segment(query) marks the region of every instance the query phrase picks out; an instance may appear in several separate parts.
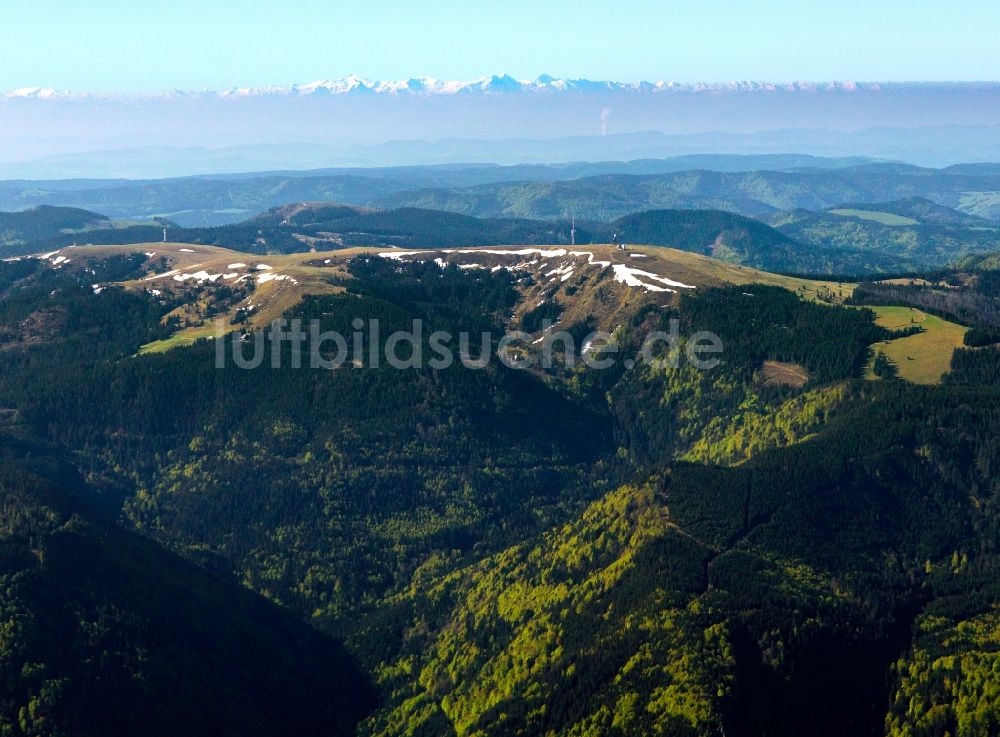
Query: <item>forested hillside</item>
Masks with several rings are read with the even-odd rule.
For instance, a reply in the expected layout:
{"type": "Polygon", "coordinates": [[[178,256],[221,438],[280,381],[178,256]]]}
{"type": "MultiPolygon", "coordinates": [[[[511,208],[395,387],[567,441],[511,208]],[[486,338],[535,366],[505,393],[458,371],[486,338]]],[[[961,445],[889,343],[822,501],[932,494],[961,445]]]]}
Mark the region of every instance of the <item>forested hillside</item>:
{"type": "Polygon", "coordinates": [[[759,457],[731,470],[682,464],[611,492],[570,524],[468,569],[415,586],[396,607],[410,616],[404,651],[382,678],[392,691],[392,707],[368,722],[370,733],[541,734],[742,734],[797,735],[881,734],[888,723],[892,734],[988,734],[997,727],[990,585],[981,577],[997,563],[984,528],[992,526],[992,492],[982,488],[998,450],[992,434],[998,420],[996,409],[975,408],[976,394],[910,394],[888,386],[856,395],[852,409],[821,438],[759,457]],[[906,656],[916,616],[917,650],[906,656]],[[969,635],[947,640],[949,626],[969,635]],[[940,703],[932,716],[921,704],[940,703]]]}
{"type": "Polygon", "coordinates": [[[787,171],[726,172],[699,170],[646,175],[610,174],[556,182],[500,182],[460,188],[440,188],[392,193],[379,200],[382,206],[413,206],[450,210],[464,214],[493,217],[565,218],[574,213],[578,218],[609,221],[636,211],[666,208],[720,209],[747,215],[802,209],[817,211],[852,202],[875,203],[888,202],[916,195],[969,214],[994,220],[1000,215],[1000,200],[996,198],[997,172],[987,164],[931,170],[902,164],[868,163],[832,170],[805,168],[787,171]]]}
{"type": "MultiPolygon", "coordinates": [[[[853,286],[773,277],[686,253],[669,265],[705,280],[668,290],[650,252],[581,254],[562,279],[568,249],[528,250],[515,258],[550,262],[536,273],[515,260],[488,265],[359,255],[328,266],[326,287],[289,304],[285,314],[349,335],[359,320],[378,319],[383,336],[423,319],[422,348],[434,330],[484,332],[490,349],[512,327],[538,328],[545,314],[573,332],[607,321],[619,348],[612,368],[561,363],[527,372],[495,361],[486,368],[390,368],[353,346],[338,369],[217,366],[212,340],[138,356],[140,348],[171,333],[167,315],[186,299],[204,302],[211,290],[233,288],[208,277],[152,290],[146,271],[169,266],[163,254],[91,252],[101,257],[0,262],[0,435],[59,449],[75,497],[49,492],[25,454],[9,453],[0,487],[9,497],[10,584],[1,598],[12,617],[39,616],[57,596],[61,620],[11,631],[8,698],[11,734],[107,733],[93,651],[109,659],[114,688],[140,688],[130,720],[153,698],[150,734],[169,709],[180,713],[174,731],[216,707],[199,725],[220,734],[338,733],[359,717],[361,735],[922,735],[976,737],[997,731],[994,624],[1000,410],[996,349],[958,351],[942,386],[917,387],[897,379],[861,380],[873,344],[920,330],[879,328],[868,308],[837,304],[853,286]],[[677,327],[683,347],[699,331],[711,331],[724,345],[717,364],[703,370],[672,360],[667,344],[643,353],[644,338],[677,327]],[[194,680],[174,682],[194,652],[209,658],[194,680]],[[342,640],[365,674],[355,674],[330,635],[342,640]],[[535,315],[539,288],[557,309],[535,315]],[[246,677],[219,679],[214,668],[229,664],[246,677]],[[167,622],[163,601],[190,603],[167,622]],[[368,701],[367,678],[378,686],[378,700],[368,701]],[[264,633],[252,647],[241,637],[248,631],[264,633]],[[287,607],[298,623],[257,596],[287,607]]],[[[992,298],[989,277],[967,271],[961,285],[927,287],[951,298],[942,311],[992,298]]],[[[918,284],[859,286],[855,303],[909,295],[918,284]]],[[[237,344],[249,351],[268,329],[237,325],[237,344]]],[[[195,247],[176,252],[195,264],[233,256],[195,247]]],[[[305,266],[274,260],[261,273],[287,270],[305,282],[305,266]]],[[[751,226],[717,215],[711,226],[728,232],[751,226]]],[[[706,232],[682,219],[669,221],[698,242],[706,232]]],[[[311,220],[303,209],[274,217],[311,220]]]]}
{"type": "Polygon", "coordinates": [[[33,246],[64,234],[78,233],[91,229],[110,228],[112,223],[106,216],[80,209],[42,205],[25,211],[17,212],[0,212],[0,246],[4,247],[4,251],[18,247],[33,246]]]}
{"type": "Polygon", "coordinates": [[[899,272],[924,270],[948,266],[966,255],[996,252],[1000,247],[1000,228],[996,223],[945,207],[921,198],[911,198],[900,201],[877,204],[850,204],[819,212],[803,210],[766,214],[762,219],[790,238],[812,251],[840,252],[842,260],[848,254],[853,255],[853,267],[844,259],[845,272],[860,273],[887,270],[899,272]]]}
{"type": "Polygon", "coordinates": [[[4,631],[0,660],[6,678],[0,699],[0,730],[10,735],[196,735],[353,734],[354,724],[375,702],[375,691],[344,648],[223,575],[204,570],[136,534],[119,529],[93,507],[109,507],[118,488],[100,490],[86,483],[73,467],[47,448],[15,441],[0,432],[0,592],[0,612],[4,631]]]}
{"type": "Polygon", "coordinates": [[[56,207],[2,216],[22,219],[20,230],[10,230],[1,250],[6,257],[49,251],[75,244],[124,244],[160,242],[165,227],[169,240],[222,247],[255,254],[302,253],[365,246],[413,248],[440,248],[519,244],[528,245],[609,243],[616,235],[626,243],[666,246],[710,255],[733,263],[788,273],[869,274],[943,267],[967,255],[995,252],[1000,245],[1000,231],[990,222],[919,199],[881,205],[854,205],[823,212],[799,210],[758,215],[767,223],[718,209],[660,209],[635,212],[608,222],[587,221],[570,215],[544,219],[474,217],[440,209],[413,207],[377,210],[324,202],[286,204],[235,224],[210,227],[182,227],[166,220],[142,223],[115,222],[86,212],[87,224],[64,218],[53,221],[46,212],[79,212],[56,207]],[[926,218],[920,221],[898,212],[926,218]]]}
{"type": "MultiPolygon", "coordinates": [[[[277,208],[236,224],[211,227],[181,227],[166,221],[153,224],[98,228],[82,233],[57,231],[47,232],[29,242],[8,245],[4,252],[13,256],[60,248],[75,243],[106,244],[148,243],[161,240],[163,230],[166,226],[170,240],[218,246],[256,254],[320,251],[359,246],[394,246],[410,248],[496,245],[513,243],[534,244],[569,243],[571,223],[509,219],[480,219],[447,212],[409,208],[386,211],[368,210],[329,203],[313,203],[277,208]]],[[[588,243],[600,238],[611,240],[606,228],[582,225],[577,231],[578,243],[588,243]]]]}
{"type": "MultiPolygon", "coordinates": [[[[734,263],[790,271],[824,271],[830,263],[761,222],[720,211],[666,210],[637,213],[607,224],[560,221],[470,217],[440,210],[405,208],[383,211],[352,207],[330,203],[302,203],[275,208],[241,223],[210,228],[180,228],[167,222],[169,238],[190,243],[218,246],[257,254],[320,251],[361,246],[392,246],[404,248],[440,248],[519,244],[530,245],[608,242],[616,235],[633,243],[665,246],[711,255],[734,263]]],[[[92,230],[85,235],[88,242],[102,244],[153,243],[161,238],[162,224],[92,230]]],[[[78,242],[81,235],[60,232],[7,251],[12,255],[50,250],[78,242]]]]}
{"type": "MultiPolygon", "coordinates": [[[[135,488],[125,512],[138,527],[176,544],[221,555],[252,586],[307,615],[319,611],[340,612],[400,583],[433,550],[459,555],[496,547],[543,527],[553,515],[564,514],[575,499],[569,492],[581,483],[588,467],[607,446],[609,436],[595,412],[575,405],[532,377],[495,362],[482,372],[464,369],[399,371],[388,366],[359,371],[272,370],[267,363],[252,371],[214,368],[214,348],[209,343],[138,360],[91,361],[74,358],[74,353],[128,357],[162,329],[151,312],[120,321],[126,310],[151,304],[116,289],[101,293],[87,311],[66,304],[85,291],[66,286],[64,295],[36,294],[47,312],[65,307],[86,317],[64,339],[61,334],[11,357],[2,367],[2,404],[21,407],[23,420],[51,439],[87,451],[92,460],[125,471],[135,488]],[[118,323],[131,326],[127,334],[113,330],[118,323]],[[77,392],[81,382],[93,389],[77,392]]],[[[425,335],[436,329],[499,329],[490,314],[511,304],[509,284],[486,294],[456,269],[443,274],[432,262],[410,286],[401,278],[381,287],[374,278],[364,300],[350,294],[306,300],[295,314],[349,334],[352,319],[379,319],[383,334],[409,327],[413,317],[428,320],[425,335]]]]}
{"type": "Polygon", "coordinates": [[[478,217],[596,221],[607,222],[638,211],[669,208],[719,209],[750,216],[800,209],[821,211],[848,203],[882,203],[917,197],[995,222],[1000,216],[1000,176],[990,164],[974,164],[933,169],[900,164],[784,157],[714,157],[690,157],[681,160],[583,163],[554,166],[458,166],[323,170],[150,180],[88,180],[60,182],[12,182],[0,189],[0,210],[17,210],[44,204],[83,208],[118,218],[163,216],[187,227],[233,224],[266,210],[290,203],[333,201],[358,207],[438,209],[478,217]]]}

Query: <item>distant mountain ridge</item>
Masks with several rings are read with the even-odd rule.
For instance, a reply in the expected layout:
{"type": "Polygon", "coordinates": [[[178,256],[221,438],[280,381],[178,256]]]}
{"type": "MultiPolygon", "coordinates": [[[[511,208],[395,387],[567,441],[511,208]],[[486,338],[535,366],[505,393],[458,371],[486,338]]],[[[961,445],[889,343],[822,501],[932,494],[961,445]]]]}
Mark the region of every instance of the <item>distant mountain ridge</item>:
{"type": "MultiPolygon", "coordinates": [[[[571,244],[571,221],[506,218],[479,218],[446,211],[407,207],[388,210],[376,210],[330,202],[300,202],[275,207],[239,223],[211,228],[183,228],[169,222],[113,227],[110,220],[105,228],[89,230],[85,236],[72,231],[53,230],[31,243],[10,243],[0,253],[9,257],[61,248],[79,241],[100,244],[142,243],[159,240],[162,227],[166,226],[171,239],[194,244],[220,246],[259,254],[319,251],[355,246],[396,246],[404,248],[442,248],[471,246],[571,244]]],[[[609,223],[576,222],[575,239],[576,244],[607,243],[617,234],[631,243],[664,246],[715,256],[723,260],[764,268],[785,269],[803,264],[803,249],[788,237],[761,222],[735,214],[709,210],[658,210],[632,214],[609,223]]],[[[14,215],[43,218],[40,209],[14,215]]],[[[0,212],[0,223],[6,214],[0,212]]],[[[104,217],[88,213],[93,218],[104,217]]]]}
{"type": "Polygon", "coordinates": [[[833,170],[803,169],[788,171],[725,172],[698,170],[644,175],[608,174],[561,181],[499,182],[461,188],[430,188],[386,194],[378,203],[388,207],[411,206],[447,210],[483,217],[565,218],[572,215],[606,222],[636,211],[667,208],[718,209],[754,216],[782,210],[805,209],[820,211],[848,202],[884,202],[915,196],[989,220],[1000,219],[1000,179],[992,165],[955,167],[935,170],[894,163],[871,163],[833,170]]]}
{"type": "MultiPolygon", "coordinates": [[[[82,233],[58,231],[46,238],[29,243],[6,243],[0,255],[9,258],[52,251],[74,244],[133,244],[159,241],[163,227],[167,228],[171,240],[205,246],[217,246],[255,254],[302,253],[365,246],[431,249],[510,245],[580,245],[608,243],[616,236],[624,243],[663,246],[713,257],[722,261],[773,271],[808,273],[867,273],[901,268],[893,250],[905,250],[897,244],[874,256],[859,248],[834,243],[817,249],[808,241],[801,242],[758,220],[719,210],[663,209],[634,213],[607,223],[577,221],[574,235],[570,219],[479,218],[447,211],[408,207],[386,210],[369,209],[330,202],[298,202],[273,208],[237,224],[186,229],[168,221],[129,225],[108,221],[107,227],[82,233]]],[[[983,247],[956,251],[981,251],[983,247]]]]}
{"type": "Polygon", "coordinates": [[[1000,82],[873,82],[839,81],[816,82],[804,81],[775,82],[759,81],[699,82],[651,81],[625,81],[558,78],[545,74],[533,79],[518,79],[504,72],[468,80],[449,80],[428,76],[415,77],[399,80],[376,80],[353,74],[331,79],[317,80],[308,83],[191,91],[176,89],[144,94],[114,94],[59,90],[41,87],[25,87],[3,92],[2,97],[10,100],[71,98],[219,96],[223,97],[336,95],[369,94],[383,95],[422,94],[449,95],[472,93],[501,94],[532,92],[591,92],[658,93],[686,92],[793,93],[881,91],[899,89],[969,87],[987,89],[1000,89],[1000,82]]]}
{"type": "Polygon", "coordinates": [[[0,182],[0,210],[19,210],[45,204],[88,209],[115,218],[165,217],[187,227],[236,223],[270,208],[294,202],[336,202],[349,205],[390,209],[405,207],[445,210],[476,217],[586,220],[607,222],[638,211],[670,208],[719,209],[752,216],[801,208],[818,211],[849,203],[881,203],[917,196],[970,215],[993,220],[1000,220],[1000,174],[994,164],[968,165],[934,169],[888,162],[817,160],[806,157],[750,157],[744,165],[739,157],[687,157],[680,160],[581,163],[552,166],[451,166],[329,169],[304,172],[275,172],[150,180],[18,181],[0,182]],[[747,170],[748,165],[774,168],[747,170]]]}
{"type": "Polygon", "coordinates": [[[576,243],[607,243],[614,232],[630,243],[670,246],[768,270],[799,273],[862,274],[940,268],[966,255],[1000,250],[1000,166],[986,163],[931,169],[901,163],[788,156],[712,157],[503,167],[481,165],[335,169],[141,181],[0,182],[0,210],[54,202],[62,206],[0,214],[0,242],[7,257],[48,251],[76,243],[124,244],[162,240],[164,226],[172,240],[226,247],[259,254],[303,252],[357,246],[436,248],[514,244],[570,244],[570,222],[577,222],[576,243]]]}
{"type": "MultiPolygon", "coordinates": [[[[0,144],[0,162],[28,162],[49,157],[164,146],[214,149],[265,144],[326,146],[338,151],[314,165],[354,165],[456,162],[455,151],[441,150],[440,142],[462,140],[482,143],[475,160],[510,162],[608,159],[607,149],[590,140],[547,153],[545,143],[553,139],[594,138],[655,132],[664,137],[657,151],[636,151],[627,158],[703,153],[804,153],[841,156],[861,155],[937,165],[1000,158],[994,127],[1000,126],[1000,83],[748,82],[708,83],[628,82],[542,77],[526,80],[498,74],[468,81],[430,78],[378,81],[355,76],[282,86],[233,88],[222,90],[172,90],[150,93],[100,93],[27,87],[0,94],[4,131],[0,144]],[[389,159],[383,145],[392,150],[415,142],[406,158],[389,159]],[[535,146],[511,146],[504,142],[532,140],[535,146]]],[[[77,168],[55,176],[94,176],[97,169],[77,168]]],[[[12,176],[39,178],[29,167],[12,176]]]]}
{"type": "Polygon", "coordinates": [[[266,144],[209,148],[194,146],[146,146],[133,148],[46,155],[32,160],[0,162],[0,189],[27,180],[38,181],[42,187],[80,188],[75,185],[82,179],[99,186],[114,180],[163,179],[189,177],[244,178],[265,173],[293,176],[316,176],[324,174],[352,174],[382,178],[421,169],[432,178],[459,173],[497,179],[560,179],[599,173],[656,173],[701,168],[722,171],[741,171],[803,167],[836,168],[872,162],[872,157],[771,153],[749,154],[673,154],[669,137],[653,132],[629,134],[571,137],[544,141],[523,139],[499,141],[453,139],[438,141],[391,141],[380,144],[343,147],[315,144],[266,144]]]}

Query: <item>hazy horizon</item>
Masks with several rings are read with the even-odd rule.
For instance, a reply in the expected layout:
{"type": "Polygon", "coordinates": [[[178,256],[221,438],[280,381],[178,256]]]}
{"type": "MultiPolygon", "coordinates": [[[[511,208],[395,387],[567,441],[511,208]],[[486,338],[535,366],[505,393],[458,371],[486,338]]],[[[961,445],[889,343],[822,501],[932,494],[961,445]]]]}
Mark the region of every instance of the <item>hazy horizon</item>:
{"type": "Polygon", "coordinates": [[[633,84],[545,77],[527,82],[496,76],[460,83],[420,80],[391,84],[351,78],[310,85],[213,93],[173,93],[149,96],[56,94],[34,89],[0,97],[0,178],[132,177],[140,178],[277,169],[465,163],[547,163],[658,158],[690,154],[797,153],[825,156],[863,156],[933,166],[1000,159],[1000,83],[838,83],[682,85],[633,84]]]}
{"type": "Polygon", "coordinates": [[[929,0],[908,3],[904,12],[888,4],[773,1],[751,5],[721,0],[696,4],[582,0],[570,6],[550,0],[467,4],[459,8],[439,0],[408,6],[381,0],[323,3],[311,0],[280,8],[260,3],[150,2],[138,13],[122,0],[98,0],[84,7],[46,0],[7,8],[0,41],[12,63],[0,66],[0,178],[155,177],[259,170],[450,163],[547,163],[705,154],[801,153],[819,156],[863,156],[931,166],[1000,159],[1000,81],[989,78],[1000,62],[992,31],[1000,22],[1000,6],[967,0],[945,8],[929,0]],[[620,137],[640,134],[659,136],[636,144],[620,137]],[[32,32],[44,16],[44,45],[32,32]]]}

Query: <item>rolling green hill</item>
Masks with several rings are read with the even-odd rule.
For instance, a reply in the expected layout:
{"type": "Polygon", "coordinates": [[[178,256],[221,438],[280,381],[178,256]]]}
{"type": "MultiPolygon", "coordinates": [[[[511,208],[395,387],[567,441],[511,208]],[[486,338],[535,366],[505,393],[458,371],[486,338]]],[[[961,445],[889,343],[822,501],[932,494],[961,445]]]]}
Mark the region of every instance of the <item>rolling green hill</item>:
{"type": "MultiPolygon", "coordinates": [[[[238,225],[189,229],[171,227],[168,232],[171,239],[256,253],[291,253],[359,246],[396,246],[404,248],[439,248],[512,244],[569,244],[571,223],[562,221],[477,218],[444,211],[409,208],[371,211],[332,203],[301,203],[273,209],[238,225]]],[[[793,241],[758,221],[724,212],[695,210],[666,210],[633,214],[608,224],[579,223],[576,232],[576,243],[609,242],[615,233],[634,243],[668,246],[712,255],[731,262],[765,268],[808,271],[821,262],[793,241]]],[[[92,231],[87,237],[103,243],[142,243],[158,240],[159,227],[139,226],[126,229],[92,231]]],[[[36,249],[60,247],[72,241],[66,234],[39,242],[36,249]]]]}
{"type": "Polygon", "coordinates": [[[614,174],[556,182],[518,182],[494,183],[462,188],[440,188],[398,192],[379,199],[383,206],[415,206],[456,211],[465,214],[491,217],[570,218],[609,221],[636,211],[677,207],[725,210],[751,216],[800,209],[819,211],[846,203],[879,203],[917,196],[971,215],[996,220],[1000,215],[1000,180],[989,166],[933,170],[898,164],[866,164],[834,170],[803,169],[790,171],[722,172],[699,170],[642,176],[614,174]]]}
{"type": "MultiPolygon", "coordinates": [[[[171,241],[216,246],[255,254],[298,253],[365,246],[393,246],[403,248],[440,248],[513,244],[535,245],[570,244],[571,221],[473,217],[446,211],[406,207],[392,210],[368,210],[330,203],[301,203],[279,207],[240,223],[209,228],[182,228],[170,223],[108,227],[111,223],[81,232],[51,231],[32,241],[0,247],[0,252],[8,257],[54,250],[79,242],[102,244],[154,243],[161,240],[164,225],[171,241]]],[[[864,273],[901,268],[911,262],[895,256],[896,244],[879,255],[845,245],[854,241],[823,243],[820,248],[805,245],[759,221],[718,210],[681,209],[638,212],[607,223],[577,222],[575,237],[576,244],[608,243],[615,234],[634,244],[660,245],[706,254],[733,263],[778,271],[808,273],[864,273]]],[[[974,236],[984,241],[987,231],[975,231],[974,236]]],[[[813,217],[813,213],[802,213],[803,218],[813,217]]],[[[802,231],[812,238],[813,231],[802,231]]]]}
{"type": "Polygon", "coordinates": [[[764,215],[762,219],[789,237],[816,250],[850,253],[859,261],[868,265],[872,271],[880,269],[900,271],[925,269],[946,266],[969,254],[994,252],[1000,248],[1000,225],[918,198],[910,198],[901,201],[873,204],[851,204],[820,212],[802,210],[764,215]]]}
{"type": "Polygon", "coordinates": [[[236,223],[266,209],[292,202],[336,201],[359,207],[440,209],[478,217],[610,221],[636,211],[671,208],[721,209],[746,215],[801,209],[820,211],[846,203],[878,203],[916,197],[994,221],[1000,218],[1000,175],[994,165],[978,164],[932,169],[899,164],[848,162],[833,167],[817,161],[761,157],[754,160],[755,170],[711,157],[690,157],[681,171],[674,162],[647,161],[530,167],[473,166],[330,170],[139,181],[13,182],[0,188],[0,209],[18,209],[44,204],[84,208],[116,217],[165,217],[190,227],[236,223]]]}
{"type": "MultiPolygon", "coordinates": [[[[341,243],[345,245],[398,245],[402,247],[447,247],[516,244],[568,243],[570,225],[566,223],[516,219],[480,219],[443,211],[414,208],[399,209],[364,213],[337,220],[333,225],[341,243]]],[[[582,243],[590,242],[593,235],[582,228],[577,232],[582,243]]],[[[330,224],[317,223],[313,228],[326,229],[330,224]]]]}
{"type": "Polygon", "coordinates": [[[810,271],[802,263],[810,257],[808,251],[790,238],[759,221],[726,212],[693,210],[661,210],[633,214],[614,221],[607,230],[620,234],[622,239],[633,243],[668,246],[679,249],[703,253],[723,260],[764,269],[810,271]]]}
{"type": "MultiPolygon", "coordinates": [[[[649,174],[610,173],[572,178],[601,168],[570,167],[560,174],[513,168],[506,175],[536,177],[521,181],[502,181],[504,168],[440,170],[404,169],[307,176],[241,177],[116,184],[100,191],[77,188],[52,190],[53,201],[99,203],[111,213],[150,211],[192,223],[188,207],[199,197],[198,208],[216,209],[237,222],[216,227],[183,227],[161,220],[139,224],[96,222],[77,227],[40,228],[30,236],[12,234],[5,254],[14,255],[60,247],[76,241],[114,244],[160,241],[162,225],[168,225],[170,240],[221,246],[256,253],[290,253],[353,246],[395,245],[408,248],[472,245],[567,243],[571,220],[578,221],[578,243],[605,242],[617,228],[631,241],[671,245],[711,252],[740,263],[785,271],[865,274],[888,271],[898,272],[946,265],[967,254],[1000,249],[1000,230],[997,226],[1000,179],[993,167],[976,165],[935,170],[897,164],[866,163],[836,168],[799,168],[776,171],[672,171],[649,174]],[[700,212],[721,211],[755,217],[780,230],[794,245],[744,223],[728,231],[717,244],[708,224],[693,229],[707,237],[704,243],[691,242],[692,228],[657,223],[640,213],[680,209],[700,212]],[[254,209],[273,208],[247,219],[254,209]],[[629,235],[626,225],[635,226],[638,236],[629,235]],[[624,224],[615,221],[636,217],[624,224]]],[[[628,171],[648,171],[638,164],[628,171]]]]}
{"type": "Polygon", "coordinates": [[[927,225],[978,227],[988,227],[992,225],[992,221],[935,203],[923,197],[914,196],[883,203],[854,203],[842,204],[837,208],[864,212],[884,212],[927,225]]]}
{"type": "Polygon", "coordinates": [[[0,212],[0,246],[22,246],[29,243],[45,241],[65,233],[78,232],[96,228],[108,228],[111,224],[110,219],[103,215],[75,208],[44,206],[18,212],[0,212]]]}
{"type": "Polygon", "coordinates": [[[141,233],[143,241],[157,240],[167,222],[148,220],[131,220],[117,221],[100,214],[75,208],[44,205],[18,212],[0,212],[0,259],[36,253],[50,246],[54,248],[69,244],[107,241],[114,242],[135,242],[141,233]]]}
{"type": "MultiPolygon", "coordinates": [[[[569,243],[571,223],[534,220],[475,218],[444,211],[407,208],[392,210],[373,210],[323,202],[287,205],[273,209],[240,223],[206,228],[182,228],[169,223],[168,234],[170,240],[223,247],[253,253],[292,253],[360,246],[398,246],[407,248],[497,245],[513,243],[534,244],[569,243]]],[[[163,224],[91,230],[85,235],[88,242],[103,244],[149,243],[161,240],[163,224]]],[[[71,233],[50,234],[16,250],[10,249],[11,254],[60,248],[81,238],[71,233]]],[[[589,228],[582,224],[577,231],[578,242],[588,243],[601,236],[606,228],[589,228]]]]}

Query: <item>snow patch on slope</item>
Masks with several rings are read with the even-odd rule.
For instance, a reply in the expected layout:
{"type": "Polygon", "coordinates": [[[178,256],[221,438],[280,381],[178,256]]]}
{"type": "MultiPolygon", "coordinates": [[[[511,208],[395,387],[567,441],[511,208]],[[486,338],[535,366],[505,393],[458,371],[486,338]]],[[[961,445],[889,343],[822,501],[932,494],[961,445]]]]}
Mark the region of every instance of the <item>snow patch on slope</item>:
{"type": "Polygon", "coordinates": [[[648,272],[621,264],[615,264],[613,267],[615,280],[630,286],[645,288],[647,291],[666,292],[675,292],[676,290],[668,287],[674,287],[686,289],[692,289],[696,287],[648,272]],[[651,285],[650,280],[660,283],[651,285]]]}

